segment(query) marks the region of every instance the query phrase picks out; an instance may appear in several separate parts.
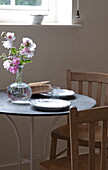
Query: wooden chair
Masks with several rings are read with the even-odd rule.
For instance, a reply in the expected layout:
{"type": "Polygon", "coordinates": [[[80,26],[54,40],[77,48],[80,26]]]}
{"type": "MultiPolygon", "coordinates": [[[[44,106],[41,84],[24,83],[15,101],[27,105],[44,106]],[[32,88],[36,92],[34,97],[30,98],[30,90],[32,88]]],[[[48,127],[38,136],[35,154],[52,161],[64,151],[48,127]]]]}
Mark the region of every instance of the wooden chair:
{"type": "MultiPolygon", "coordinates": [[[[72,90],[79,94],[83,94],[93,98],[96,100],[97,104],[96,106],[101,106],[108,105],[108,74],[106,73],[102,73],[84,72],[72,72],[69,68],[66,72],[67,82],[67,89],[72,90]],[[75,87],[75,90],[74,89],[75,87]]],[[[67,120],[67,124],[61,126],[55,129],[51,132],[51,144],[50,157],[51,159],[55,158],[59,156],[66,151],[67,151],[68,156],[70,152],[70,143],[69,124],[67,120]],[[67,148],[66,148],[62,151],[59,153],[57,153],[57,145],[58,139],[64,140],[67,141],[67,148]]],[[[80,125],[79,127],[80,131],[79,136],[79,145],[84,146],[88,146],[88,142],[87,138],[88,127],[85,125],[80,125]]],[[[101,147],[100,138],[100,126],[97,126],[96,131],[97,131],[96,142],[95,144],[97,148],[99,148],[101,147]]]]}
{"type": "Polygon", "coordinates": [[[83,111],[79,111],[79,113],[76,108],[71,108],[70,113],[70,141],[71,155],[70,157],[68,156],[60,158],[43,161],[40,162],[40,170],[108,170],[108,159],[106,155],[107,153],[107,146],[108,120],[108,106],[104,106],[102,107],[97,107],[83,111]],[[80,134],[79,128],[79,124],[83,124],[81,123],[87,123],[88,129],[88,135],[89,147],[89,151],[86,153],[79,153],[79,132],[80,134]],[[95,123],[99,121],[100,122],[101,120],[101,155],[95,151],[95,123]]]}

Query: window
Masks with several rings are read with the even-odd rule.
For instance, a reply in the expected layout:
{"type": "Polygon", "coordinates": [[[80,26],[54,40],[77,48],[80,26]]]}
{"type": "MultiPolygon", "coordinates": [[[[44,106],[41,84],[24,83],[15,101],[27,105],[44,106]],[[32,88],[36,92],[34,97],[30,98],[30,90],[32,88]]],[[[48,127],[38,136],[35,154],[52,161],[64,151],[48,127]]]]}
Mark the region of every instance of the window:
{"type": "Polygon", "coordinates": [[[27,24],[27,23],[31,24],[31,19],[33,15],[40,14],[45,15],[43,23],[53,23],[68,24],[72,24],[72,11],[73,1],[76,1],[74,0],[70,0],[66,1],[60,0],[0,0],[0,23],[18,23],[27,24]]]}
{"type": "Polygon", "coordinates": [[[31,18],[32,18],[31,14],[37,14],[35,13],[40,14],[46,14],[48,11],[49,0],[0,0],[0,23],[23,23],[27,24],[30,23],[31,18]]]}
{"type": "Polygon", "coordinates": [[[29,0],[0,0],[0,5],[27,5],[34,6],[38,6],[42,4],[42,0],[31,0],[33,1],[29,0]]]}
{"type": "Polygon", "coordinates": [[[34,10],[32,9],[39,10],[37,9],[45,10],[46,9],[47,11],[48,7],[48,4],[49,0],[0,0],[0,9],[14,9],[12,10],[17,9],[25,9],[23,10],[28,9],[34,10]]]}

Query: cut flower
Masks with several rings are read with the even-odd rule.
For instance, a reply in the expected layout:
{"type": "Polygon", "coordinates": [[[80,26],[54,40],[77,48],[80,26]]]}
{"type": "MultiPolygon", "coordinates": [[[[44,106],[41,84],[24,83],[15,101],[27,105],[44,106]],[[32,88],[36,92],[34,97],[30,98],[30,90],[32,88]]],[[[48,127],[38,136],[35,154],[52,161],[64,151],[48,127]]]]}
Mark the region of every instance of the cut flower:
{"type": "Polygon", "coordinates": [[[5,69],[10,71],[11,73],[15,74],[17,71],[19,67],[19,66],[24,65],[28,63],[31,63],[32,62],[31,59],[34,55],[35,47],[36,49],[36,44],[34,43],[33,42],[30,38],[25,37],[22,39],[22,43],[21,43],[19,48],[17,51],[16,47],[13,46],[13,41],[17,38],[14,35],[14,33],[8,32],[7,33],[3,31],[1,34],[1,36],[7,41],[2,41],[2,43],[3,47],[9,49],[9,52],[7,56],[4,52],[0,57],[1,58],[2,58],[4,62],[3,65],[5,69]]]}

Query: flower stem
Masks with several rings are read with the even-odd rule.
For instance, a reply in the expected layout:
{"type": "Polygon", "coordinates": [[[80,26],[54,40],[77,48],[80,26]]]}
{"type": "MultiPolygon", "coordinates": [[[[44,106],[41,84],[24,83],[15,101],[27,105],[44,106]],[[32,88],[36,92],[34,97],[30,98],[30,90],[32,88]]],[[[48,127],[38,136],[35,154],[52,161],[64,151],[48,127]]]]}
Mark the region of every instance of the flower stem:
{"type": "Polygon", "coordinates": [[[19,66],[19,67],[16,74],[16,83],[22,83],[22,75],[23,65],[19,66]]]}

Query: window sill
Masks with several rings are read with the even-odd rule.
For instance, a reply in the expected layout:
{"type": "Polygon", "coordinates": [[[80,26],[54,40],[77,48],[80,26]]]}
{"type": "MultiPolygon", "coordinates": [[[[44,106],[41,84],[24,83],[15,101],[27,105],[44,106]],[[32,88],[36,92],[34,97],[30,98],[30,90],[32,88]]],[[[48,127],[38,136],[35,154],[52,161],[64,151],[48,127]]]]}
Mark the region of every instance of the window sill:
{"type": "Polygon", "coordinates": [[[64,26],[75,27],[82,27],[82,24],[69,24],[55,23],[45,23],[33,25],[34,24],[24,23],[5,23],[1,22],[0,25],[4,25],[2,26],[9,25],[15,26],[14,25],[24,26],[22,25],[26,26],[24,25],[29,26],[34,26],[32,27],[36,26],[39,27],[52,26],[62,26],[66,27],[64,26]]]}

